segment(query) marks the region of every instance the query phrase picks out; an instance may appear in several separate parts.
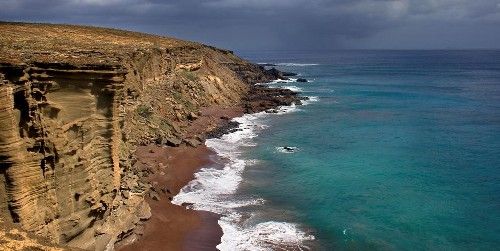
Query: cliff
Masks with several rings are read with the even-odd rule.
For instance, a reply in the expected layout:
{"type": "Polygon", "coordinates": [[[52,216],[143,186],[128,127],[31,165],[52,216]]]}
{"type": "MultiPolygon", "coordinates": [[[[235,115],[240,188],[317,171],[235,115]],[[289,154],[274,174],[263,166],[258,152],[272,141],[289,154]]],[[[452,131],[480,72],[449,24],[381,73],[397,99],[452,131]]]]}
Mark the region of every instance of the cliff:
{"type": "MultiPolygon", "coordinates": [[[[112,249],[114,243],[128,235],[141,220],[146,220],[151,214],[144,197],[150,186],[141,181],[141,174],[134,169],[134,151],[137,146],[153,143],[172,146],[202,141],[204,135],[187,135],[185,129],[188,123],[196,118],[200,108],[212,105],[229,106],[238,104],[245,105],[249,111],[264,109],[271,103],[279,103],[284,101],[267,99],[264,105],[248,99],[248,92],[257,89],[251,84],[270,80],[275,77],[263,68],[249,63],[237,57],[231,52],[191,42],[127,31],[90,27],[63,25],[0,23],[0,220],[8,224],[14,224],[29,232],[45,237],[51,242],[86,249],[99,250],[112,249]]],[[[294,100],[292,92],[272,91],[276,95],[292,97],[284,103],[294,100]]]]}

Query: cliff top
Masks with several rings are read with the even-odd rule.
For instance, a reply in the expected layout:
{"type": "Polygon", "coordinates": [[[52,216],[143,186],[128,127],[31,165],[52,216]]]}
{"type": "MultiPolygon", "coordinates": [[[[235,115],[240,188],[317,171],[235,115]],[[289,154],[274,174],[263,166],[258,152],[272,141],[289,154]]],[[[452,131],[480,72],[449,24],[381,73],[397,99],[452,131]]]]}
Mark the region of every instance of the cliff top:
{"type": "Polygon", "coordinates": [[[164,49],[180,47],[198,47],[200,44],[180,40],[172,38],[164,37],[142,33],[115,29],[86,26],[51,24],[21,23],[0,22],[0,62],[15,64],[31,62],[53,62],[76,64],[112,64],[110,65],[118,64],[120,56],[124,54],[159,49],[164,49]]]}

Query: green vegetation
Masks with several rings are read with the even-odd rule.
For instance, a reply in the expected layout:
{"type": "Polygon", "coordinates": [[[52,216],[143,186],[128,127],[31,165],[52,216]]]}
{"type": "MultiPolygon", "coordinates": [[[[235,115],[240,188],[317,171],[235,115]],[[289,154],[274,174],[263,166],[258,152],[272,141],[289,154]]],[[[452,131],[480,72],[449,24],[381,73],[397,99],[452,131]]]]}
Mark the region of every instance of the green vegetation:
{"type": "Polygon", "coordinates": [[[172,127],[168,120],[164,119],[160,119],[159,126],[160,130],[164,131],[162,132],[167,132],[171,131],[172,127]]]}
{"type": "Polygon", "coordinates": [[[150,105],[140,104],[136,109],[137,114],[144,118],[149,118],[152,114],[153,113],[152,109],[150,105]]]}
{"type": "Polygon", "coordinates": [[[184,71],[186,70],[182,71],[182,73],[183,77],[191,81],[196,81],[198,80],[198,76],[194,73],[189,71],[184,71]]]}
{"type": "Polygon", "coordinates": [[[183,96],[181,92],[175,91],[174,92],[173,90],[172,95],[176,101],[180,101],[183,100],[183,96]]]}

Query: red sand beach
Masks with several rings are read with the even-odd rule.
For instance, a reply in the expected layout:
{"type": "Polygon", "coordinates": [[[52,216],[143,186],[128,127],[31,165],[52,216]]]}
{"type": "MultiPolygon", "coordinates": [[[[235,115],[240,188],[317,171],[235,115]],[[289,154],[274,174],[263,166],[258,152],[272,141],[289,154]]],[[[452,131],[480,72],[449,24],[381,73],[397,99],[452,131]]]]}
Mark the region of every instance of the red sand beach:
{"type": "MultiPolygon", "coordinates": [[[[160,200],[147,199],[150,205],[152,216],[144,225],[143,235],[132,244],[117,248],[121,251],[150,250],[216,250],[223,232],[217,222],[220,217],[216,214],[208,212],[190,210],[183,207],[172,204],[168,197],[173,197],[190,181],[194,178],[194,174],[202,167],[211,163],[210,156],[215,154],[203,144],[196,147],[185,146],[175,147],[167,147],[154,145],[142,146],[137,149],[136,154],[137,159],[140,164],[150,167],[152,174],[148,179],[154,187],[168,191],[159,193],[160,200]]],[[[200,117],[191,123],[187,131],[187,135],[197,135],[205,133],[207,129],[219,124],[225,119],[242,115],[242,110],[238,108],[227,109],[218,107],[204,108],[200,117]]]]}

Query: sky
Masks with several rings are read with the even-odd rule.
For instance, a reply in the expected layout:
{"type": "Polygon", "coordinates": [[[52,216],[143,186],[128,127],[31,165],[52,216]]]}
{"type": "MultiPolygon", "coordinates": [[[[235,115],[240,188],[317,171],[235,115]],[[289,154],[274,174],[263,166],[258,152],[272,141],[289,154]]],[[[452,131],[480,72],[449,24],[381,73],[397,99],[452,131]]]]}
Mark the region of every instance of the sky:
{"type": "Polygon", "coordinates": [[[294,50],[349,49],[500,49],[500,0],[177,0],[0,0],[0,21],[42,22],[80,24],[110,27],[145,32],[191,40],[233,50],[294,50]]]}

